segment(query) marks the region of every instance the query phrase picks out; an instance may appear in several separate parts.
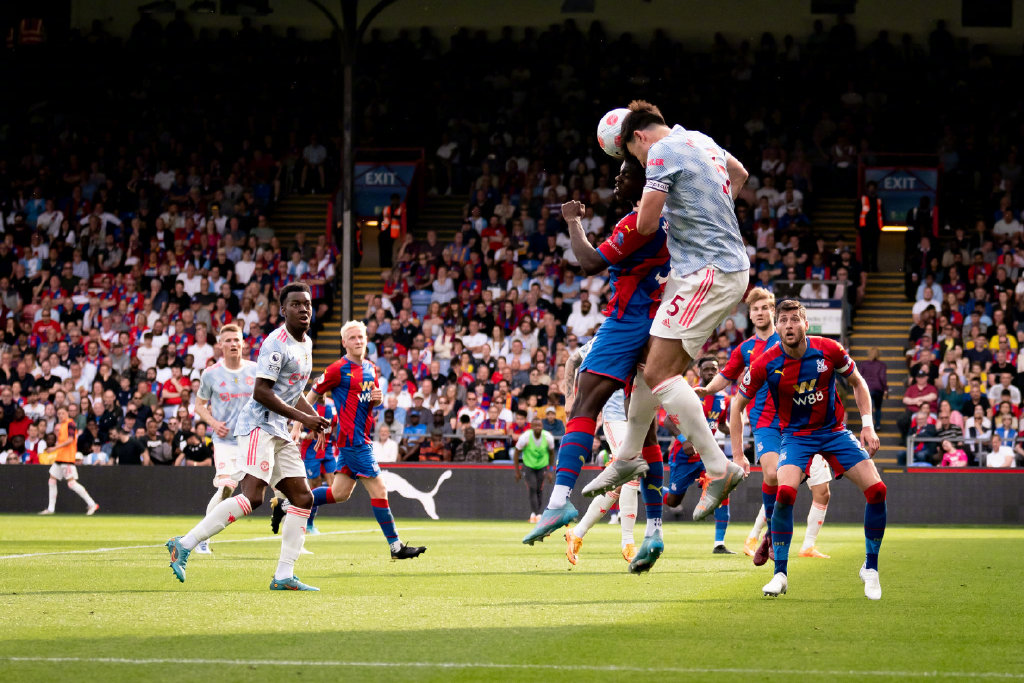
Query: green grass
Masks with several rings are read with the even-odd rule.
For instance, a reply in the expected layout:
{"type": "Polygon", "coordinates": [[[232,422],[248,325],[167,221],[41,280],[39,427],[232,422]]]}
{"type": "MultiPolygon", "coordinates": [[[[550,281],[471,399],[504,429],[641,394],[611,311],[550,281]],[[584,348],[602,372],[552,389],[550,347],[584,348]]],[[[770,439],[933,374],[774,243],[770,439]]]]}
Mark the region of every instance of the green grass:
{"type": "MultiPolygon", "coordinates": [[[[711,524],[667,523],[665,554],[650,575],[628,575],[618,549],[618,528],[601,523],[587,536],[580,567],[568,572],[560,538],[531,548],[520,544],[526,523],[404,522],[403,539],[430,547],[418,560],[392,563],[373,520],[321,519],[324,535],[306,540],[314,555],[300,557],[296,573],[322,593],[272,593],[267,590],[280,545],[276,539],[214,544],[214,557],[192,556],[184,586],[173,579],[162,541],[188,529],[194,518],[52,516],[0,516],[0,554],[65,553],[0,560],[0,681],[145,681],[362,680],[596,680],[640,674],[681,680],[766,681],[797,677],[816,680],[904,680],[922,675],[1024,678],[1024,648],[1021,644],[1020,558],[1024,557],[1024,530],[1011,528],[899,527],[888,529],[881,558],[883,601],[867,601],[857,574],[864,553],[861,528],[826,524],[819,543],[833,560],[791,560],[790,593],[778,599],[763,598],[759,588],[771,577],[767,568],[755,569],[746,556],[711,556],[711,524]],[[73,555],[66,551],[126,546],[153,546],[73,555]],[[213,660],[174,664],[164,660],[213,660]]],[[[235,523],[218,540],[256,539],[270,535],[265,515],[235,523]]],[[[739,551],[747,521],[732,526],[728,543],[739,551]]]]}

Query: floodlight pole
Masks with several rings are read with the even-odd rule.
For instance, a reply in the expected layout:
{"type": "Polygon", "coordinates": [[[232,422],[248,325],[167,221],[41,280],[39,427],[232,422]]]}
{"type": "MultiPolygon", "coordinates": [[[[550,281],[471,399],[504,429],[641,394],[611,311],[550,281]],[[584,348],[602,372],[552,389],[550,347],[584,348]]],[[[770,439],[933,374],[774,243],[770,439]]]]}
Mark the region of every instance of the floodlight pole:
{"type": "Polygon", "coordinates": [[[342,259],[340,281],[336,280],[335,286],[342,289],[342,303],[341,320],[352,320],[352,306],[351,295],[353,279],[351,253],[353,242],[353,181],[354,163],[352,147],[353,101],[353,69],[357,55],[357,48],[373,20],[385,9],[398,0],[378,0],[369,10],[359,23],[358,18],[358,0],[338,0],[342,19],[340,23],[334,14],[319,0],[306,0],[321,11],[332,25],[339,49],[339,61],[342,73],[343,111],[341,165],[341,189],[342,241],[340,249],[342,259]]]}

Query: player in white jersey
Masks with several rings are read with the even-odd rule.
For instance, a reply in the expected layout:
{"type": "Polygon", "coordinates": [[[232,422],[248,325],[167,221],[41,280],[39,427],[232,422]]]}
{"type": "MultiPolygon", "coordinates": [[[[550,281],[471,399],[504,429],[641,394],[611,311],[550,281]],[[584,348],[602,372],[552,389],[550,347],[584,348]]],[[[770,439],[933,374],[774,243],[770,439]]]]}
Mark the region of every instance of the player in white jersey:
{"type": "MultiPolygon", "coordinates": [[[[212,485],[216,490],[207,507],[207,514],[223,500],[231,496],[242,476],[240,465],[245,454],[233,433],[238,415],[251,396],[255,382],[256,363],[243,358],[244,345],[241,329],[232,323],[222,327],[218,336],[223,359],[202,371],[195,409],[200,419],[207,423],[212,431],[215,471],[212,485]]],[[[209,554],[208,542],[204,541],[196,547],[196,553],[209,554]]]]}
{"type": "Polygon", "coordinates": [[[300,581],[293,575],[294,564],[302,549],[306,523],[313,500],[305,476],[305,469],[296,443],[290,439],[288,420],[296,420],[312,432],[323,433],[330,423],[311,408],[302,395],[312,369],[312,343],[307,334],[312,316],[312,306],[309,287],[303,283],[291,283],[280,289],[279,296],[285,324],[270,334],[261,346],[257,364],[253,394],[239,413],[233,433],[245,444],[246,452],[240,466],[243,476],[237,487],[241,492],[215,506],[200,523],[184,536],[172,538],[166,544],[171,556],[171,568],[179,581],[184,582],[188,556],[195,546],[223,530],[227,525],[248,514],[262,503],[268,485],[279,489],[291,502],[282,527],[282,542],[278,566],[270,585],[271,590],[319,590],[300,581]]]}
{"type": "MultiPolygon", "coordinates": [[[[596,497],[575,527],[566,533],[567,549],[566,555],[571,564],[576,565],[584,536],[618,501],[620,512],[619,521],[621,529],[622,556],[628,562],[632,562],[637,553],[633,532],[637,516],[640,481],[635,479],[614,490],[596,497]]],[[[626,427],[625,391],[620,389],[615,391],[605,404],[602,413],[605,437],[608,442],[613,458],[619,457],[622,438],[626,427]]],[[[593,343],[592,339],[573,353],[566,362],[567,389],[566,394],[566,410],[571,407],[578,389],[578,378],[579,368],[589,352],[593,343]]]]}
{"type": "Polygon", "coordinates": [[[658,108],[640,99],[631,103],[620,130],[626,152],[640,161],[646,168],[646,185],[638,210],[637,231],[643,235],[655,232],[664,213],[672,268],[650,331],[651,336],[643,373],[638,375],[631,394],[628,425],[623,445],[623,455],[582,490],[586,496],[604,493],[648,470],[648,465],[637,455],[659,404],[665,408],[668,418],[687,436],[701,457],[709,482],[692,514],[695,520],[705,519],[744,478],[744,468],[727,459],[705,419],[700,400],[682,373],[700,353],[704,343],[743,296],[747,288],[750,267],[735,213],[735,199],[749,176],[741,163],[705,134],[675,126],[670,129],[658,108]]]}

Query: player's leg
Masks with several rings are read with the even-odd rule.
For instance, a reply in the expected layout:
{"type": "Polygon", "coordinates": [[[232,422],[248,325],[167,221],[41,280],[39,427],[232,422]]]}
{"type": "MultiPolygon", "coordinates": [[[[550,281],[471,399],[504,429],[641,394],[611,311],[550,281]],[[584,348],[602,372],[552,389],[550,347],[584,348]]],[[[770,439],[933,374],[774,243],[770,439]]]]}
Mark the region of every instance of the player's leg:
{"type": "MultiPolygon", "coordinates": [[[[388,543],[392,559],[408,559],[416,557],[424,552],[427,548],[411,546],[402,543],[396,528],[395,521],[389,505],[387,488],[379,476],[375,475],[360,478],[370,497],[373,513],[388,543]]],[[[372,459],[372,453],[368,456],[372,459]]]]}
{"type": "Polygon", "coordinates": [[[642,457],[649,468],[641,480],[641,491],[644,499],[647,519],[644,539],[628,569],[632,573],[648,572],[653,566],[664,550],[662,535],[663,492],[664,474],[663,454],[656,438],[656,422],[651,422],[642,452],[642,457]]]}
{"type": "Polygon", "coordinates": [[[297,446],[289,440],[275,438],[278,459],[274,471],[275,487],[285,495],[290,502],[281,526],[281,535],[282,539],[279,560],[270,585],[270,590],[300,590],[315,591],[319,589],[301,582],[294,574],[294,565],[302,551],[305,535],[306,521],[313,503],[313,498],[306,481],[304,468],[297,446]]]}
{"type": "MultiPolygon", "coordinates": [[[[362,469],[362,460],[355,448],[340,448],[334,467],[332,478],[329,485],[317,487],[311,490],[315,507],[328,504],[343,503],[350,498],[354,490],[359,475],[379,474],[379,467],[362,469]]],[[[319,473],[319,463],[316,469],[319,473]]],[[[310,472],[307,467],[307,477],[310,472]]]]}
{"type": "Polygon", "coordinates": [[[753,553],[753,561],[756,566],[761,566],[766,563],[771,556],[773,547],[771,534],[772,530],[771,522],[773,517],[778,491],[777,469],[781,447],[781,436],[778,429],[766,428],[754,430],[755,450],[756,462],[761,466],[763,475],[762,490],[762,504],[765,516],[767,530],[764,537],[753,553]]]}
{"type": "Polygon", "coordinates": [[[806,482],[812,494],[812,501],[807,520],[807,526],[803,543],[800,552],[800,556],[823,559],[829,559],[829,556],[821,552],[816,546],[816,541],[826,515],[830,497],[830,488],[829,483],[832,478],[830,469],[821,456],[816,454],[812,461],[808,478],[806,482]]]}
{"type": "Polygon", "coordinates": [[[766,526],[766,515],[765,506],[762,504],[759,509],[755,522],[744,544],[744,553],[749,556],[753,557],[759,544],[759,539],[762,532],[766,526]]]}
{"type": "MultiPolygon", "coordinates": [[[[304,459],[303,463],[306,471],[307,484],[311,491],[315,491],[322,485],[329,489],[333,482],[333,478],[328,482],[327,477],[327,469],[331,469],[332,475],[336,467],[336,460],[327,454],[324,459],[304,459]]],[[[315,518],[319,507],[314,496],[314,502],[307,521],[306,533],[315,535],[319,533],[314,524],[315,518]]]]}
{"type": "MultiPolygon", "coordinates": [[[[778,489],[776,502],[771,520],[771,537],[774,550],[774,577],[762,589],[765,595],[777,596],[786,592],[788,588],[788,559],[793,527],[793,508],[796,498],[796,492],[803,474],[803,468],[799,465],[800,457],[792,453],[789,458],[782,461],[778,470],[778,489]]],[[[795,452],[796,446],[791,447],[795,452]]],[[[805,461],[811,456],[807,455],[805,461]]]]}
{"type": "Polygon", "coordinates": [[[634,480],[622,486],[620,490],[619,505],[619,512],[622,554],[626,562],[631,562],[635,557],[637,552],[634,535],[634,530],[637,518],[641,481],[634,480]]]}
{"type": "Polygon", "coordinates": [[[38,514],[45,515],[50,515],[54,514],[58,491],[58,481],[63,479],[63,466],[57,463],[53,463],[50,467],[48,481],[48,503],[46,508],[38,514]]]}
{"type": "Polygon", "coordinates": [[[548,503],[548,509],[562,509],[568,501],[568,497],[580,474],[583,465],[592,453],[598,415],[614,392],[623,387],[623,383],[611,377],[596,374],[586,370],[580,370],[578,378],[577,398],[573,405],[566,427],[566,432],[561,441],[557,456],[555,485],[548,503]]]}
{"type": "Polygon", "coordinates": [[[828,459],[837,473],[842,473],[862,491],[866,500],[864,519],[864,526],[866,550],[865,562],[859,574],[865,585],[865,595],[871,599],[880,599],[881,593],[878,571],[878,556],[887,523],[886,488],[879,475],[874,463],[861,448],[855,436],[846,431],[849,443],[847,452],[834,455],[828,459]],[[854,464],[851,454],[855,445],[864,458],[854,464]]]}
{"type": "Polygon", "coordinates": [[[736,554],[728,549],[725,544],[725,536],[730,519],[729,500],[727,497],[718,508],[714,510],[715,530],[713,552],[715,554],[736,554]]]}
{"type": "Polygon", "coordinates": [[[89,494],[85,487],[79,483],[77,469],[76,465],[66,465],[66,475],[67,485],[70,490],[80,497],[87,506],[87,510],[86,514],[91,516],[100,508],[89,494]]]}

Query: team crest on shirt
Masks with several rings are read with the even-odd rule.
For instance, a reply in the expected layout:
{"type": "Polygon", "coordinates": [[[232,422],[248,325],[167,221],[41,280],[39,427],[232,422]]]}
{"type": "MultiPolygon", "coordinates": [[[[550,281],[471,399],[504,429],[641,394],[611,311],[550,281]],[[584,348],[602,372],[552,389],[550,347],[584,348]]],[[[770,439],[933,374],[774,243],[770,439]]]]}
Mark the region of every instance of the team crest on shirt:
{"type": "Polygon", "coordinates": [[[624,241],[624,233],[622,232],[618,232],[620,233],[617,233],[614,239],[615,239],[615,244],[618,246],[622,246],[622,245],[624,241]]]}
{"type": "Polygon", "coordinates": [[[825,360],[826,359],[822,358],[817,360],[817,372],[820,374],[824,374],[827,370],[827,365],[825,360]]]}

